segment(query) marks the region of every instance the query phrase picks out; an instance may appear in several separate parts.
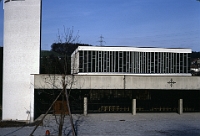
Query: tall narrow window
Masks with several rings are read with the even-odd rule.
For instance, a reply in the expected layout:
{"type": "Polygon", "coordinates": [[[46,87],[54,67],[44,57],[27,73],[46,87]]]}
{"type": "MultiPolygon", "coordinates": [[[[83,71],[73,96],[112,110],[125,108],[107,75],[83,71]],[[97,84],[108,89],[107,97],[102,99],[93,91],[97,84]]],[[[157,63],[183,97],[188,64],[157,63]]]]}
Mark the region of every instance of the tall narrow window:
{"type": "Polygon", "coordinates": [[[92,62],[91,66],[92,64],[91,70],[92,68],[92,72],[95,72],[95,66],[96,62],[95,64],[96,57],[95,52],[96,54],[96,51],[92,51],[92,59],[91,64],[92,62]]]}
{"type": "Polygon", "coordinates": [[[88,72],[88,51],[84,51],[84,72],[88,72]]]}
{"type": "Polygon", "coordinates": [[[155,69],[154,62],[155,61],[154,56],[154,52],[151,52],[151,73],[155,73],[154,70],[155,69]]]}
{"type": "Polygon", "coordinates": [[[88,57],[87,66],[88,64],[87,68],[88,66],[87,72],[92,72],[91,68],[92,70],[92,63],[91,65],[92,61],[92,58],[91,60],[92,56],[91,53],[93,52],[89,51],[88,50],[88,54],[87,59],[88,57]]]}
{"type": "Polygon", "coordinates": [[[184,58],[183,53],[180,53],[180,73],[183,73],[183,69],[184,65],[183,62],[183,56],[184,58]]]}
{"type": "Polygon", "coordinates": [[[117,72],[122,72],[123,66],[123,52],[120,51],[119,54],[119,71],[117,72]]]}
{"type": "Polygon", "coordinates": [[[79,72],[83,72],[83,63],[84,65],[83,60],[83,51],[79,51],[79,72]]]}

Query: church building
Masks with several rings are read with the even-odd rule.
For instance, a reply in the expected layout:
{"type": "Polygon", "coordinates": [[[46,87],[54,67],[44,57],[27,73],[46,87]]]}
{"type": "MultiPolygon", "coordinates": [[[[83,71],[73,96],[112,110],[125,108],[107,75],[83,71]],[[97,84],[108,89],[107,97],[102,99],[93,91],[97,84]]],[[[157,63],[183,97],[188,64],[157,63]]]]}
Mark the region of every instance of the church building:
{"type": "MultiPolygon", "coordinates": [[[[71,55],[71,75],[47,74],[40,74],[41,23],[41,0],[4,0],[4,26],[3,77],[3,107],[2,120],[10,120],[33,121],[41,114],[45,113],[56,97],[63,88],[64,84],[69,94],[70,104],[72,113],[125,113],[131,113],[135,115],[138,112],[177,112],[179,113],[200,111],[200,77],[196,76],[192,76],[189,70],[191,49],[169,48],[155,48],[145,47],[141,48],[135,47],[126,47],[112,46],[108,47],[102,46],[79,46],[71,55]]],[[[55,107],[49,112],[55,115],[55,107]]]]}
{"type": "MultiPolygon", "coordinates": [[[[134,47],[92,46],[80,46],[71,54],[71,75],[66,75],[67,89],[70,89],[72,113],[83,113],[84,108],[83,105],[84,98],[87,98],[87,113],[119,113],[123,112],[127,113],[137,112],[176,112],[180,113],[185,112],[192,112],[199,111],[200,101],[199,83],[200,78],[196,76],[191,75],[189,66],[190,64],[190,59],[191,49],[169,48],[154,48],[146,47],[142,48],[134,47]],[[133,104],[135,104],[135,109],[133,108],[133,104]]],[[[62,75],[33,75],[35,96],[40,97],[38,94],[44,93],[45,91],[62,89],[61,81],[62,79],[62,75]]],[[[36,102],[35,101],[36,105],[41,105],[36,102]]],[[[37,109],[35,114],[38,114],[37,109]]],[[[39,106],[35,106],[36,109],[39,106]]]]}

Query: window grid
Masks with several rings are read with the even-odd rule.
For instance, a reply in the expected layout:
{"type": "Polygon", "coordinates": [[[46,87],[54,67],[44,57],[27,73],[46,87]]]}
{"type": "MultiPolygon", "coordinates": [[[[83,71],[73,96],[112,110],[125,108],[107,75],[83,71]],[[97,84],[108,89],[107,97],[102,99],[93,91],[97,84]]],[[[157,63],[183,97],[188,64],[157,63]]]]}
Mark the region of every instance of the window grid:
{"type": "Polygon", "coordinates": [[[173,73],[187,73],[189,72],[189,68],[190,54],[186,53],[156,52],[133,52],[129,51],[125,52],[121,51],[79,51],[79,72],[95,72],[120,73],[124,73],[143,74],[147,74],[152,73],[152,74],[173,73]]]}

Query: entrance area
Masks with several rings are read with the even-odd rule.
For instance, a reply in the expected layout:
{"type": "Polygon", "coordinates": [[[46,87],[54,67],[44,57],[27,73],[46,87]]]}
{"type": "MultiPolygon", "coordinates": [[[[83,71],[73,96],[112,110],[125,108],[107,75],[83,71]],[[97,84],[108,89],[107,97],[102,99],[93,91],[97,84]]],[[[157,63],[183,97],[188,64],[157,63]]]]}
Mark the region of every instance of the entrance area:
{"type": "MultiPolygon", "coordinates": [[[[83,101],[86,96],[88,100],[88,113],[132,113],[132,100],[136,98],[136,111],[139,112],[177,112],[178,108],[178,100],[183,98],[183,112],[200,112],[200,91],[188,90],[138,90],[134,89],[130,90],[116,90],[112,89],[102,90],[98,89],[92,90],[88,90],[80,89],[82,90],[75,89],[77,90],[69,90],[69,94],[70,108],[73,114],[77,113],[79,114],[83,114],[83,101]]],[[[44,114],[60,92],[60,90],[35,90],[35,117],[39,116],[40,114],[44,114]]],[[[49,113],[55,113],[53,107],[49,113]]],[[[58,101],[62,99],[59,97],[58,101]]]]}
{"type": "Polygon", "coordinates": [[[136,111],[139,112],[177,112],[178,110],[178,101],[179,99],[183,99],[183,112],[196,112],[200,111],[200,91],[182,90],[90,90],[89,94],[88,95],[88,113],[97,113],[95,112],[104,113],[122,113],[120,112],[131,113],[132,111],[132,99],[136,99],[136,111]]]}
{"type": "Polygon", "coordinates": [[[130,112],[132,111],[131,107],[132,95],[132,91],[130,90],[90,90],[90,92],[88,100],[88,111],[89,113],[94,112],[100,112],[105,113],[109,112],[113,113],[122,112],[130,112]]]}

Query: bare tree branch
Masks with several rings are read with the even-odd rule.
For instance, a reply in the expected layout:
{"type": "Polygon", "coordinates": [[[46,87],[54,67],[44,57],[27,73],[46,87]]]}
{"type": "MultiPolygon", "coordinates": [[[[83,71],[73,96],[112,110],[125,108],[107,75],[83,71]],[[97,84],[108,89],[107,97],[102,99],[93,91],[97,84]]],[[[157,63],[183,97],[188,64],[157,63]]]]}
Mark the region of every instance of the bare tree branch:
{"type": "Polygon", "coordinates": [[[40,121],[35,127],[34,129],[29,136],[33,136],[33,134],[38,127],[43,121],[46,116],[53,106],[62,93],[62,90],[53,102],[49,108],[46,112],[42,119],[40,121]]]}

